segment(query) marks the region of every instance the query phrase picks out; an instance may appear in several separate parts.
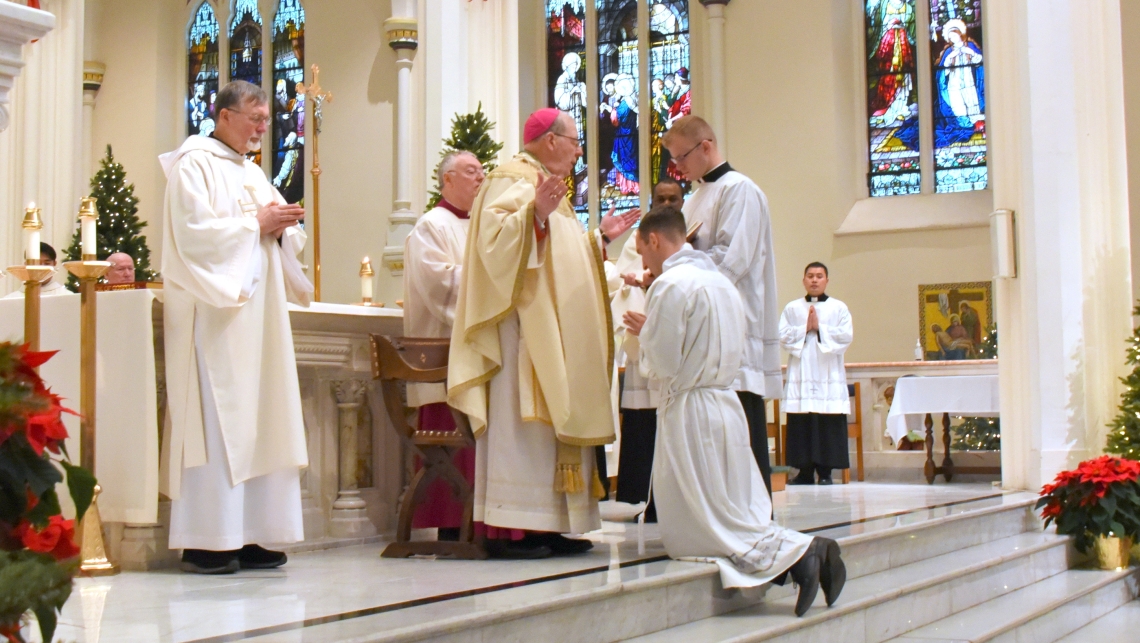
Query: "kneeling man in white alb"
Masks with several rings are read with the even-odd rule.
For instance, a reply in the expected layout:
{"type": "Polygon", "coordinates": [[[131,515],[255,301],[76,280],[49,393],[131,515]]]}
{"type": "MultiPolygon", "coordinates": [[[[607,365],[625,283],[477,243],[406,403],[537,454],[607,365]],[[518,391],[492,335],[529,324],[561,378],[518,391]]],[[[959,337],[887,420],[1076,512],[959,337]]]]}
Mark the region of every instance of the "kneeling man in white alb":
{"type": "Polygon", "coordinates": [[[285,201],[247,154],[258,149],[270,121],[268,98],[262,89],[244,81],[233,81],[220,90],[215,101],[216,128],[210,137],[191,135],[177,151],[159,157],[167,177],[163,233],[164,317],[168,410],[163,447],[162,491],[172,499],[169,547],[183,550],[182,569],[197,573],[232,573],[240,569],[265,569],[285,564],[286,554],[261,548],[260,543],[291,543],[304,539],[299,471],[308,464],[296,365],[287,302],[308,305],[312,290],[297,258],[306,238],[298,224],[305,210],[285,201]]]}
{"type": "Polygon", "coordinates": [[[660,206],[645,216],[638,231],[638,249],[655,280],[648,291],[647,314],[626,313],[626,325],[640,337],[642,374],[659,382],[658,428],[651,487],[664,547],[673,558],[717,563],[724,588],[757,586],[769,582],[784,584],[788,571],[800,589],[795,608],[796,616],[805,614],[822,586],[828,606],[836,602],[847,576],[836,541],[806,535],[774,524],[771,501],[751,450],[748,426],[740,400],[732,388],[741,366],[746,318],[738,289],[720,273],[711,259],[686,243],[686,224],[680,210],[660,206]]]}

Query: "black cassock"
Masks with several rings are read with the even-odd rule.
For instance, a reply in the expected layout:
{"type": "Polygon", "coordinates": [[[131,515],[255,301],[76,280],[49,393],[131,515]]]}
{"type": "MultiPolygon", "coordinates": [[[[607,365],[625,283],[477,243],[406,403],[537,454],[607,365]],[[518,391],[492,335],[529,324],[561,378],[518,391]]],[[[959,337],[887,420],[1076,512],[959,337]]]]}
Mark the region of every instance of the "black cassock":
{"type": "Polygon", "coordinates": [[[798,469],[850,469],[848,442],[847,414],[787,413],[787,430],[786,461],[789,466],[798,469]]]}

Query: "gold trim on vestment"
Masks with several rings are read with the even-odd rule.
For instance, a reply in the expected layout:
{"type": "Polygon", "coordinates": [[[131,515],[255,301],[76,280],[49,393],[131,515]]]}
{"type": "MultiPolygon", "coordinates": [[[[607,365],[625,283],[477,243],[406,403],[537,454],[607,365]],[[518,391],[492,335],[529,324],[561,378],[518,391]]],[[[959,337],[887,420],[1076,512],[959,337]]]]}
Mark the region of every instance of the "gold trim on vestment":
{"type": "Polygon", "coordinates": [[[601,232],[595,240],[593,231],[588,233],[591,237],[591,247],[595,261],[594,267],[599,278],[602,298],[602,308],[604,312],[606,322],[607,350],[607,367],[608,379],[612,381],[615,356],[615,351],[612,310],[609,301],[609,285],[605,276],[604,265],[605,260],[599,244],[601,232]]]}

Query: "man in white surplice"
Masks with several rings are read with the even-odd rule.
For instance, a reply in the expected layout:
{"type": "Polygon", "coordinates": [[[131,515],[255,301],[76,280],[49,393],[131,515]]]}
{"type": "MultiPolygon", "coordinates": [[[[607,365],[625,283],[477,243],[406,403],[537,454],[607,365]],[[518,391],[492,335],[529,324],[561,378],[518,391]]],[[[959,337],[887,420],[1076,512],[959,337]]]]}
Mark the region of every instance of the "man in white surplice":
{"type": "Polygon", "coordinates": [[[847,415],[851,410],[843,356],[853,340],[853,326],[848,308],[842,301],[828,296],[825,292],[829,281],[827,267],[819,262],[813,262],[805,268],[803,281],[807,295],[788,304],[782,314],[780,324],[781,344],[789,354],[784,404],[787,414],[787,463],[800,471],[790,484],[810,485],[816,483],[816,474],[820,485],[832,485],[831,470],[849,468],[847,415]]]}
{"type": "Polygon", "coordinates": [[[808,536],[776,525],[771,518],[771,501],[749,447],[749,433],[741,402],[732,389],[741,366],[746,318],[739,293],[705,253],[693,250],[685,241],[686,227],[683,215],[672,207],[654,209],[643,219],[638,234],[639,250],[655,279],[649,289],[646,315],[626,313],[626,326],[640,337],[642,373],[659,383],[658,429],[651,486],[663,543],[670,557],[717,563],[724,588],[751,587],[772,581],[782,584],[789,570],[800,589],[795,611],[801,617],[812,604],[821,585],[829,607],[837,599],[847,576],[836,541],[808,536]]]}
{"type": "Polygon", "coordinates": [[[169,547],[183,550],[182,569],[198,573],[232,573],[241,568],[269,568],[285,564],[285,554],[264,549],[257,543],[290,543],[304,539],[299,475],[308,460],[287,301],[307,306],[313,291],[296,257],[306,238],[298,224],[305,210],[287,203],[245,154],[257,150],[270,122],[267,95],[258,87],[240,80],[226,85],[216,96],[216,128],[210,137],[191,135],[177,151],[159,157],[168,180],[165,198],[163,251],[165,352],[169,408],[164,437],[162,491],[172,499],[169,547]]]}
{"type": "Polygon", "coordinates": [[[730,166],[718,149],[716,136],[709,124],[698,116],[688,115],[677,120],[661,139],[679,173],[696,184],[696,192],[684,203],[683,212],[691,228],[699,226],[692,241],[693,248],[708,255],[719,271],[736,286],[743,302],[747,320],[740,374],[732,388],[738,393],[748,424],[751,448],[767,488],[771,482],[765,398],[778,398],[782,387],[778,335],[779,306],[770,215],[766,196],[754,182],[730,166]]]}

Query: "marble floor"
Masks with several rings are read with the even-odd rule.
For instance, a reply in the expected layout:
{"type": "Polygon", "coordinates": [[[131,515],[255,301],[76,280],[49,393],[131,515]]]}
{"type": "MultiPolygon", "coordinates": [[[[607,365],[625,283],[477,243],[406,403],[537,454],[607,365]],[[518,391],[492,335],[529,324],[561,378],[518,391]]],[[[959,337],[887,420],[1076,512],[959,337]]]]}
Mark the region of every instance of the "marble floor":
{"type": "MultiPolygon", "coordinates": [[[[532,584],[539,587],[609,570],[618,578],[665,558],[655,524],[640,526],[630,521],[634,507],[606,502],[604,529],[586,535],[598,544],[588,555],[533,561],[457,561],[418,559],[394,560],[380,558],[384,543],[292,554],[288,565],[277,570],[241,572],[230,576],[196,576],[173,571],[121,574],[115,577],[80,579],[61,617],[57,640],[81,643],[223,642],[250,639],[291,641],[308,627],[436,604],[441,607],[467,597],[487,595],[532,584]]],[[[866,533],[1024,498],[1025,494],[1006,494],[990,484],[921,485],[858,483],[828,487],[793,487],[775,496],[776,515],[781,523],[801,531],[838,537],[866,533]]]]}

